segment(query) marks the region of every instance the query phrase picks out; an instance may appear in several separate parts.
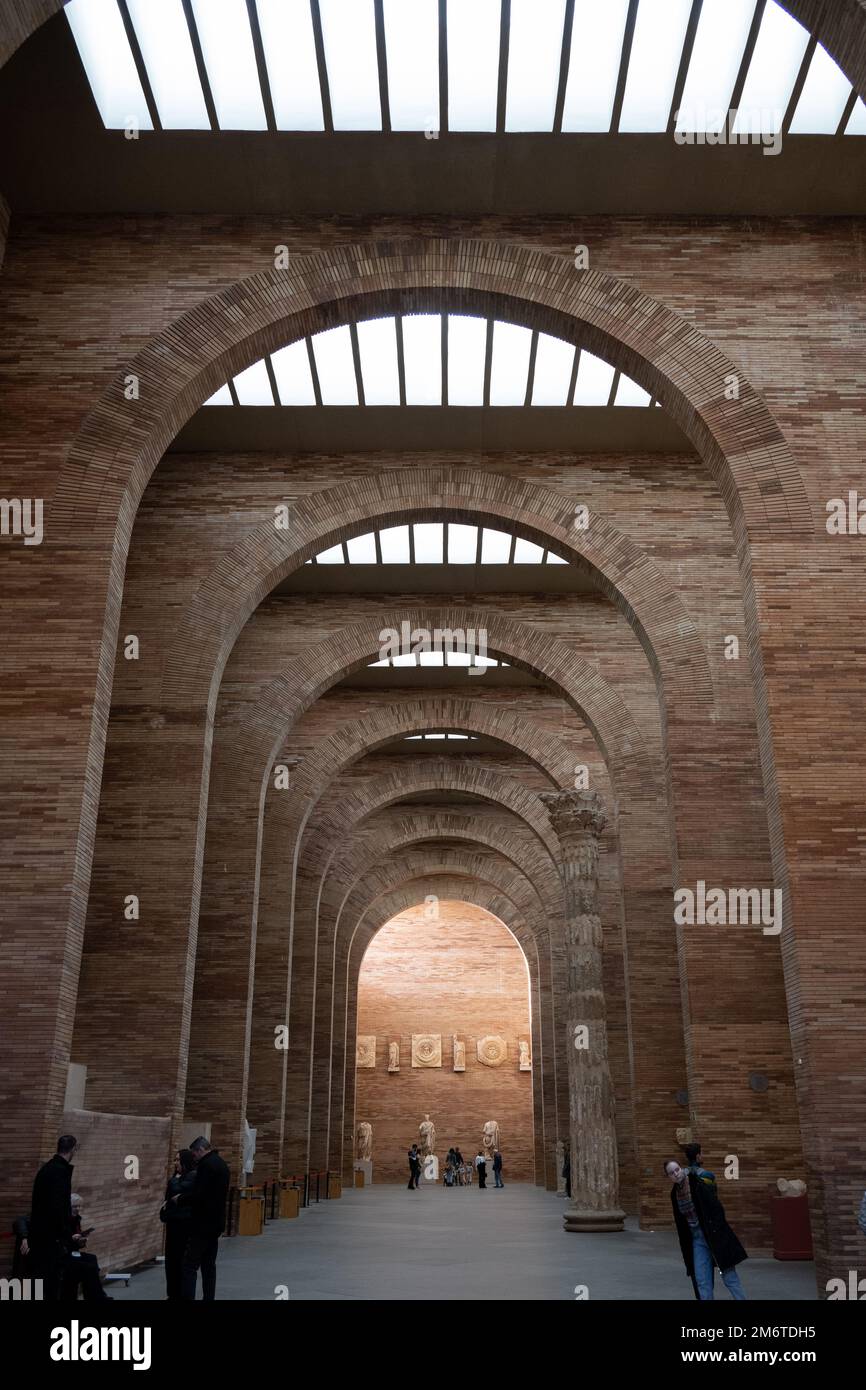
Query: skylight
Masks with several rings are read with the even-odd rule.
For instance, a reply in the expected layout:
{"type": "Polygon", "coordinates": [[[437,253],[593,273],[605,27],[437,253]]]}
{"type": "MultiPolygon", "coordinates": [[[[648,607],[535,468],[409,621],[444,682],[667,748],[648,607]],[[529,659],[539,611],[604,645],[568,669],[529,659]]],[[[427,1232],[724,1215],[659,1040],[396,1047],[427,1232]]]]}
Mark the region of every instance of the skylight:
{"type": "Polygon", "coordinates": [[[484,528],[482,534],[481,564],[508,564],[513,536],[497,530],[484,528]]]}
{"type": "Polygon", "coordinates": [[[277,130],[324,130],[324,123],[321,92],[309,0],[255,0],[277,130]]]}
{"type": "Polygon", "coordinates": [[[247,9],[245,0],[192,0],[196,25],[220,129],[265,130],[267,125],[247,9]]]}
{"type": "Polygon", "coordinates": [[[403,317],[402,325],[406,395],[406,405],[441,405],[442,396],[441,319],[439,315],[419,315],[403,317]]]}
{"type": "Polygon", "coordinates": [[[373,0],[319,0],[319,4],[333,120],[334,130],[380,130],[382,126],[374,11],[373,0]]]}
{"type": "Polygon", "coordinates": [[[866,135],[866,105],[862,98],[858,98],[845,129],[845,135],[866,135]]]}
{"type": "Polygon", "coordinates": [[[813,54],[805,81],[789,129],[789,134],[835,134],[840,122],[851,91],[851,84],[819,43],[813,54]]]}
{"type": "MultiPolygon", "coordinates": [[[[325,550],[314,558],[315,564],[378,564],[380,554],[382,564],[411,564],[410,528],[415,564],[474,565],[477,561],[479,528],[472,524],[433,521],[406,524],[367,533],[325,550]]],[[[481,564],[567,564],[566,560],[552,554],[536,543],[494,528],[481,528],[481,564]]]]}
{"type": "Polygon", "coordinates": [[[396,330],[394,317],[363,321],[357,325],[360,359],[365,401],[366,405],[399,405],[400,401],[396,330]]]}
{"type": "Polygon", "coordinates": [[[323,405],[358,405],[357,381],[349,326],[345,325],[313,335],[312,342],[323,405]]]}
{"type": "Polygon", "coordinates": [[[127,5],[146,69],[163,129],[210,129],[211,125],[202,90],[186,17],[180,0],[127,0],[127,5]]]}
{"type": "Polygon", "coordinates": [[[693,0],[639,0],[619,127],[620,132],[662,132],[666,130],[687,26],[693,0]]]}
{"type": "Polygon", "coordinates": [[[106,129],[122,129],[132,124],[140,130],[152,130],[153,126],[124,25],[115,0],[71,0],[64,8],[98,109],[106,129]]]}
{"type": "Polygon", "coordinates": [[[614,367],[583,349],[580,354],[573,405],[598,406],[607,406],[615,372],[614,367]]]}
{"type": "Polygon", "coordinates": [[[568,402],[576,348],[570,344],[541,332],[538,336],[531,403],[534,406],[566,406],[568,402]]]}
{"type": "Polygon", "coordinates": [[[376,553],[375,536],[372,532],[351,539],[346,542],[346,548],[350,564],[375,564],[377,559],[376,553]]]}
{"type": "Polygon", "coordinates": [[[452,406],[481,406],[483,402],[487,333],[487,321],[482,318],[449,314],[447,331],[448,343],[448,403],[452,406]]]}
{"type": "Polygon", "coordinates": [[[306,406],[315,405],[316,401],[306,341],[302,339],[275,352],[270,356],[281,404],[285,406],[306,406]]]}
{"type": "Polygon", "coordinates": [[[676,121],[676,130],[718,132],[724,127],[756,6],[756,0],[703,0],[689,67],[676,121]]]}
{"type": "Polygon", "coordinates": [[[637,407],[649,406],[651,402],[651,395],[626,375],[620,375],[614,400],[614,404],[618,406],[637,407]]]}
{"type": "Polygon", "coordinates": [[[536,0],[511,0],[506,99],[505,131],[552,131],[553,125],[561,62],[565,0],[549,0],[540,6],[536,0]]]}
{"type": "Polygon", "coordinates": [[[448,126],[450,131],[495,131],[497,112],[501,9],[500,0],[447,0],[448,126]]]}
{"type": "Polygon", "coordinates": [[[526,328],[497,321],[493,327],[493,337],[490,394],[490,405],[495,406],[508,406],[523,405],[526,397],[529,361],[532,337],[531,331],[526,328]]]}
{"type": "Polygon", "coordinates": [[[478,535],[478,530],[476,526],[454,523],[448,523],[448,561],[452,564],[475,564],[477,555],[478,535]]]}
{"type": "Polygon", "coordinates": [[[544,553],[543,548],[534,543],[519,537],[515,539],[514,564],[542,564],[544,553]]]}
{"type": "Polygon", "coordinates": [[[227,383],[218,389],[208,400],[203,403],[207,406],[214,406],[233,405],[234,403],[227,383]]]}
{"type": "Polygon", "coordinates": [[[408,564],[410,560],[409,535],[409,525],[403,525],[385,529],[379,533],[382,562],[389,563],[408,564]]]}
{"type": "Polygon", "coordinates": [[[734,123],[732,129],[735,134],[776,134],[780,129],[809,39],[807,31],[774,3],[769,3],[765,10],[734,123]]]}
{"type": "Polygon", "coordinates": [[[442,564],[444,552],[443,523],[439,523],[422,523],[413,525],[413,531],[415,558],[416,563],[427,563],[442,564]]]}
{"type": "Polygon", "coordinates": [[[239,404],[249,406],[274,405],[274,399],[266,367],[264,361],[258,361],[234,378],[234,384],[239,404]]]}
{"type": "Polygon", "coordinates": [[[439,130],[439,59],[438,0],[385,0],[383,5],[391,130],[439,130]]]}
{"type": "Polygon", "coordinates": [[[621,61],[621,53],[629,2],[624,0],[575,0],[569,59],[568,75],[562,121],[562,131],[608,132],[610,127],[621,61]]]}

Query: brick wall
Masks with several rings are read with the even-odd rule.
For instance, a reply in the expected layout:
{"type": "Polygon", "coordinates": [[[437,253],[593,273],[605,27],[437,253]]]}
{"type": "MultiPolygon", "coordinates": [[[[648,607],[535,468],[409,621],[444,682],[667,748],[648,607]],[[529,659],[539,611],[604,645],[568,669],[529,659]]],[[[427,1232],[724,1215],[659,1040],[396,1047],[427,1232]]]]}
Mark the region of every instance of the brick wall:
{"type": "Polygon", "coordinates": [[[374,1181],[407,1181],[406,1149],[418,1138],[418,1125],[428,1111],[436,1126],[436,1151],[442,1165],[449,1146],[456,1143],[467,1158],[476,1154],[484,1122],[494,1118],[500,1125],[502,1154],[509,1174],[515,1180],[534,1180],[530,1074],[518,1070],[518,1038],[530,1035],[528,976],[522,952],[511,934],[489,914],[468,904],[441,902],[438,921],[425,919],[423,907],[402,913],[380,931],[366,952],[358,983],[358,1034],[376,1035],[376,1068],[357,1068],[356,1124],[365,1119],[374,1127],[374,1181]],[[442,1068],[413,1068],[410,1037],[414,1032],[442,1035],[442,1068]],[[486,1067],[476,1059],[476,1040],[489,1034],[504,1036],[508,1047],[508,1059],[501,1067],[486,1067]],[[453,1072],[453,1035],[466,1041],[466,1071],[453,1072]],[[388,1043],[400,1042],[400,1072],[388,1074],[388,1043]]]}

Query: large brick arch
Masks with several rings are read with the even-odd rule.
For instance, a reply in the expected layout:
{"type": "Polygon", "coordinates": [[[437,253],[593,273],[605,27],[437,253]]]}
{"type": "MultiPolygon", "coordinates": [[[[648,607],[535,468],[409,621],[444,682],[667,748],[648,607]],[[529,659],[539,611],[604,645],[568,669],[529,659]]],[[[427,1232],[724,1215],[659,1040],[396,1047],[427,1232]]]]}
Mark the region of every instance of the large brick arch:
{"type": "Polygon", "coordinates": [[[377,527],[428,519],[501,523],[525,537],[557,549],[572,563],[590,571],[601,592],[622,612],[638,636],[657,681],[665,685],[665,699],[700,708],[712,704],[713,686],[706,650],[693,619],[667,577],[651,557],[604,516],[593,510],[587,530],[574,528],[577,496],[484,470],[430,466],[373,475],[315,493],[292,504],[285,528],[275,528],[273,512],[212,568],[186,609],[167,657],[163,689],[166,704],[183,706],[201,684],[200,674],[209,633],[218,637],[212,648],[211,703],[214,699],[233,643],[252,611],[282,580],[323,549],[377,527]]]}

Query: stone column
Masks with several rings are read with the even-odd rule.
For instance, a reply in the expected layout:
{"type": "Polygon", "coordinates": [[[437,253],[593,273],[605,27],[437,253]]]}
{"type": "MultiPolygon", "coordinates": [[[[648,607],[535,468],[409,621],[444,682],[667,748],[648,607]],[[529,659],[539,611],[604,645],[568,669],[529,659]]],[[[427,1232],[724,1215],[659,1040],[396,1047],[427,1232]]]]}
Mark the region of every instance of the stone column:
{"type": "Polygon", "coordinates": [[[567,986],[567,1009],[571,1170],[571,1201],[564,1215],[564,1229],[578,1233],[622,1230],[625,1216],[618,1203],[618,1166],[615,1127],[615,1101],[608,1060],[602,957],[602,930],[598,907],[598,838],[607,821],[598,792],[565,790],[541,794],[562,849],[568,981],[567,986]]]}

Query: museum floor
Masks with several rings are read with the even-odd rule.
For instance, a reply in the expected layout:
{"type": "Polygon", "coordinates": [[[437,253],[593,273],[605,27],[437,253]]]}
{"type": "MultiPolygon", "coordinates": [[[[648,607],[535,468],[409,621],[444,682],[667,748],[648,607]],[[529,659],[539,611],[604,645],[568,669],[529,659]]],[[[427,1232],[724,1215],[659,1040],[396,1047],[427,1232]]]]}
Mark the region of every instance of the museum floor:
{"type": "MultiPolygon", "coordinates": [[[[404,1186],[384,1185],[347,1193],[340,1201],[313,1206],[298,1219],[270,1223],[261,1237],[223,1240],[219,1254],[217,1299],[272,1300],[277,1285],[287,1286],[290,1300],[572,1300],[576,1285],[586,1285],[590,1299],[692,1299],[692,1293],[673,1232],[640,1232],[632,1222],[622,1235],[566,1235],[560,1226],[564,1201],[533,1186],[516,1184],[497,1190],[426,1188],[412,1195],[404,1186]]],[[[810,1263],[783,1263],[767,1258],[751,1258],[741,1271],[749,1298],[798,1301],[815,1299],[814,1266],[810,1263]]],[[[119,1285],[110,1291],[118,1299],[156,1300],[165,1297],[162,1265],[136,1274],[128,1288],[119,1285]]],[[[717,1279],[717,1297],[729,1298],[717,1279]]]]}

